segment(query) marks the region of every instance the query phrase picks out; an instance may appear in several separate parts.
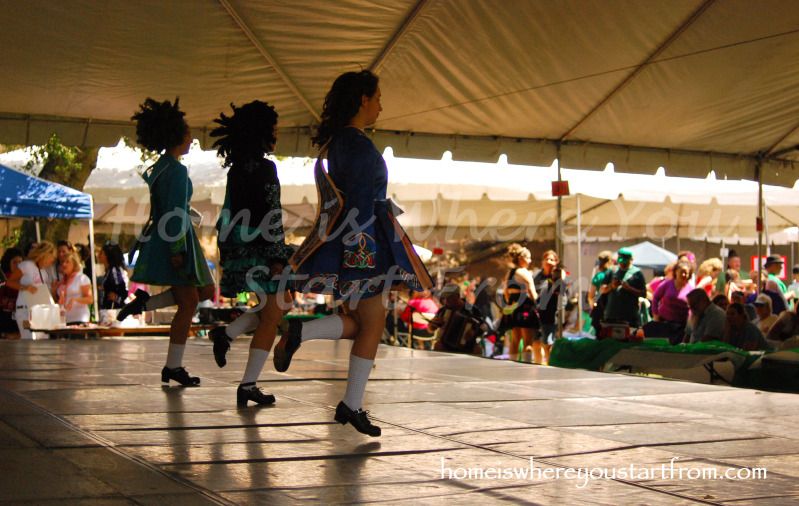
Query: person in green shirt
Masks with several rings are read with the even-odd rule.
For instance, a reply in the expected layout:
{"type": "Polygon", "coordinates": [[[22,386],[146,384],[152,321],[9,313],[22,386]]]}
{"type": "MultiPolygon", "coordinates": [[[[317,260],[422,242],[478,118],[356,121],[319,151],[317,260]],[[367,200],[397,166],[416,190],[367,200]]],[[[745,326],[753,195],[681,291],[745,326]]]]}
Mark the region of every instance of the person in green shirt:
{"type": "Polygon", "coordinates": [[[621,248],[618,252],[618,268],[614,274],[611,282],[607,305],[604,314],[604,321],[616,321],[627,322],[633,327],[640,327],[639,297],[646,296],[646,283],[642,272],[634,266],[632,252],[626,248],[621,248]]]}
{"type": "Polygon", "coordinates": [[[787,293],[788,291],[786,286],[782,280],[778,276],[782,269],[784,263],[781,257],[777,255],[769,255],[764,265],[764,267],[768,275],[768,280],[774,281],[777,285],[781,293],[789,299],[787,293]]]}
{"type": "Polygon", "coordinates": [[[606,304],[614,271],[614,264],[613,253],[610,251],[601,251],[598,255],[596,263],[596,270],[591,282],[587,296],[592,326],[598,335],[601,329],[601,321],[603,317],[606,304]]]}

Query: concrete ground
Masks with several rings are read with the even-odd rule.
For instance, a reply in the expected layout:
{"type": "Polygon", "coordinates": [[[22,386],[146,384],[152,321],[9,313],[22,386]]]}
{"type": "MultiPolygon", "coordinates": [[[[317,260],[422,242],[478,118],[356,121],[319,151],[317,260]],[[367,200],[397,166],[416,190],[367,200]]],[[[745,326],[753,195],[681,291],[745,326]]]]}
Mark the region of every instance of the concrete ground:
{"type": "Polygon", "coordinates": [[[371,439],[332,421],[333,409],[344,393],[350,342],[319,341],[304,344],[287,374],[275,373],[269,362],[258,385],[277,396],[276,406],[236,409],[235,390],[247,357],[248,338],[235,342],[225,369],[216,368],[208,341],[192,340],[187,347],[185,363],[190,372],[202,377],[202,387],[162,389],[159,382],[167,345],[166,339],[137,340],[0,342],[0,504],[118,505],[125,504],[290,504],[314,501],[323,503],[462,504],[522,503],[537,504],[750,504],[799,504],[799,396],[524,364],[382,346],[367,391],[365,404],[384,435],[371,439]],[[766,479],[752,479],[753,468],[766,468],[766,479]],[[585,469],[596,479],[585,482],[585,469]]]}

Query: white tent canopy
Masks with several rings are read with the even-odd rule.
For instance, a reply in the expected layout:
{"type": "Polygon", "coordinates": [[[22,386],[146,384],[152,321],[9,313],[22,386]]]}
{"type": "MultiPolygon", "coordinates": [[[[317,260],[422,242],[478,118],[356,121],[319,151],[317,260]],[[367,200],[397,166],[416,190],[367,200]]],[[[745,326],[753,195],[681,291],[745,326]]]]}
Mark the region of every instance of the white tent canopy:
{"type": "MultiPolygon", "coordinates": [[[[553,239],[556,217],[555,200],[551,195],[550,181],[555,178],[556,168],[452,161],[449,157],[439,161],[396,158],[388,151],[385,155],[390,169],[388,194],[407,211],[400,219],[416,242],[423,242],[435,233],[451,239],[496,240],[553,239]]],[[[643,237],[658,239],[674,237],[752,244],[755,240],[756,182],[739,181],[618,174],[609,167],[603,171],[562,170],[573,195],[580,194],[582,211],[582,229],[584,240],[625,239],[643,237]]],[[[144,166],[140,152],[121,145],[100,149],[98,164],[85,185],[85,190],[94,196],[97,222],[142,225],[146,220],[149,209],[149,194],[139,172],[144,166]]],[[[313,182],[312,163],[309,159],[290,158],[278,161],[285,224],[288,229],[307,228],[315,216],[316,192],[313,182]]],[[[194,189],[192,205],[204,214],[206,226],[212,226],[224,201],[226,173],[215,153],[195,146],[183,160],[188,167],[194,189]]],[[[775,232],[799,224],[799,190],[765,186],[764,194],[769,211],[767,217],[771,240],[786,243],[791,236],[775,232]]],[[[576,196],[564,199],[565,240],[576,241],[576,196]]],[[[24,150],[0,155],[0,161],[12,166],[24,165],[29,156],[24,150]]]]}
{"type": "Polygon", "coordinates": [[[320,0],[108,1],[0,0],[4,14],[0,39],[6,71],[0,95],[0,143],[41,143],[55,130],[70,145],[114,145],[122,134],[133,137],[130,116],[146,95],[170,100],[178,95],[197,136],[204,141],[213,119],[232,102],[241,103],[257,98],[276,104],[281,120],[280,152],[291,156],[310,153],[309,133],[318,120],[324,95],[334,77],[344,70],[372,69],[380,73],[384,109],[373,136],[379,146],[391,145],[398,156],[439,158],[446,149],[458,160],[496,161],[503,152],[512,164],[549,166],[556,157],[567,167],[601,169],[610,161],[619,172],[654,173],[661,165],[669,176],[705,176],[713,169],[719,179],[754,179],[757,160],[763,159],[763,181],[792,187],[797,177],[799,104],[799,3],[780,0],[610,0],[599,2],[585,0],[492,2],[483,0],[320,0]]]}

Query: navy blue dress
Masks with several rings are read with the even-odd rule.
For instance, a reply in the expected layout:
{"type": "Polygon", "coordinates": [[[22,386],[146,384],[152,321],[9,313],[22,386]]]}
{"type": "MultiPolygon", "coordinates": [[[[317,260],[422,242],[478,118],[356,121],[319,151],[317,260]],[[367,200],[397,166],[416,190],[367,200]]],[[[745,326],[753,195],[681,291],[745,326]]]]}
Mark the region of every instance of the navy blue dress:
{"type": "Polygon", "coordinates": [[[385,161],[370,139],[358,129],[349,127],[333,137],[328,147],[328,174],[342,195],[344,202],[344,209],[323,244],[306,258],[295,259],[297,281],[295,285],[300,291],[333,294],[338,300],[356,296],[364,298],[380,294],[387,285],[391,288],[406,287],[416,291],[432,288],[432,279],[413,249],[412,245],[397,221],[391,202],[386,200],[388,176],[385,161]]]}

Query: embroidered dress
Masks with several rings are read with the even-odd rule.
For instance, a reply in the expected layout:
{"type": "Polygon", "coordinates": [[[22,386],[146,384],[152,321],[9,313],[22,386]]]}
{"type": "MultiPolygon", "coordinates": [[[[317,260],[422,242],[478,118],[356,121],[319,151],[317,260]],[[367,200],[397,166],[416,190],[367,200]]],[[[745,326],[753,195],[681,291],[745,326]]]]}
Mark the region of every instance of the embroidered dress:
{"type": "MultiPolygon", "coordinates": [[[[433,287],[432,279],[416,253],[409,239],[397,221],[398,210],[386,197],[388,175],[385,161],[369,138],[359,129],[348,127],[330,141],[328,148],[328,175],[343,199],[343,209],[330,227],[320,227],[320,220],[328,216],[323,211],[318,218],[313,232],[291,260],[297,276],[296,288],[302,291],[333,294],[338,300],[356,296],[364,298],[380,294],[388,284],[392,290],[404,286],[417,292],[433,287]],[[330,235],[320,237],[317,231],[329,228],[330,235]]],[[[317,185],[320,197],[320,205],[324,208],[328,206],[324,184],[317,171],[317,185]]]]}
{"type": "MultiPolygon", "coordinates": [[[[225,202],[217,224],[221,266],[223,271],[220,283],[221,294],[226,297],[233,297],[242,292],[274,294],[280,289],[279,281],[273,277],[285,266],[294,252],[293,248],[285,244],[280,199],[280,187],[274,162],[264,159],[253,171],[247,171],[234,167],[229,171],[225,202]]],[[[285,283],[283,289],[291,288],[285,283]]]]}
{"type": "Polygon", "coordinates": [[[140,283],[163,286],[205,286],[213,284],[213,279],[189,216],[189,203],[194,189],[188,175],[187,168],[170,155],[165,154],[142,175],[149,187],[151,198],[150,223],[142,234],[138,257],[131,280],[140,283]],[[175,270],[170,261],[171,257],[181,252],[184,256],[183,266],[175,270]]]}

